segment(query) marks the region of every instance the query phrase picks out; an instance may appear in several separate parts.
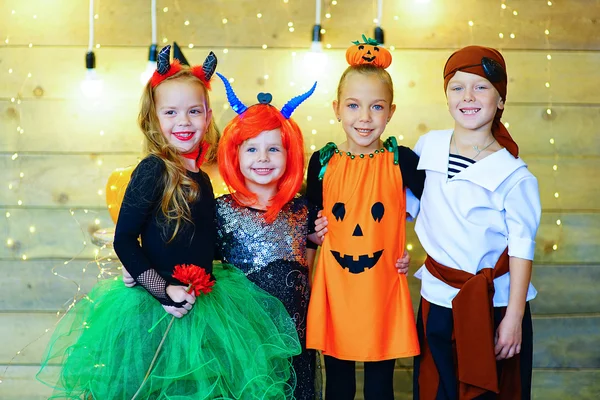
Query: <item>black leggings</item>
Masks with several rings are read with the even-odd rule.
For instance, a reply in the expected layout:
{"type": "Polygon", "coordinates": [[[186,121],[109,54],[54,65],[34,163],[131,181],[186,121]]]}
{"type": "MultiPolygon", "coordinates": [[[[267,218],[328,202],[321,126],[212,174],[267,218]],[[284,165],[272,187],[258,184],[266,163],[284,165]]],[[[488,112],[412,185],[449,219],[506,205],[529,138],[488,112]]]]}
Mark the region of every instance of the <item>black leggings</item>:
{"type": "MultiPolygon", "coordinates": [[[[326,385],[325,400],[354,400],[356,391],[355,361],[342,360],[329,356],[324,356],[326,376],[326,385]]],[[[364,400],[394,400],[393,383],[393,379],[395,363],[395,359],[375,362],[364,362],[364,400]]]]}

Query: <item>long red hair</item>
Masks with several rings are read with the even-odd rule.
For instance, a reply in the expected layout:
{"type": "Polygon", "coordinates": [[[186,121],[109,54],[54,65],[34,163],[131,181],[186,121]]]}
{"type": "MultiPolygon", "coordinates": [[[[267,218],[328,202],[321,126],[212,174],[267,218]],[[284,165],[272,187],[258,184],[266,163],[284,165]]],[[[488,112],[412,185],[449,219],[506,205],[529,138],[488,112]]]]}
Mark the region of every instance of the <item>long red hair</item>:
{"type": "Polygon", "coordinates": [[[220,174],[238,204],[243,205],[255,204],[258,197],[245,186],[245,179],[240,170],[239,159],[239,147],[244,141],[257,136],[264,131],[280,129],[282,142],[287,154],[285,171],[279,181],[277,194],[273,197],[263,218],[269,223],[273,222],[279,212],[298,192],[302,183],[304,174],[304,145],[302,133],[298,125],[291,119],[286,119],[276,107],[266,104],[257,104],[250,107],[243,113],[235,117],[225,128],[219,144],[217,157],[220,174]]]}

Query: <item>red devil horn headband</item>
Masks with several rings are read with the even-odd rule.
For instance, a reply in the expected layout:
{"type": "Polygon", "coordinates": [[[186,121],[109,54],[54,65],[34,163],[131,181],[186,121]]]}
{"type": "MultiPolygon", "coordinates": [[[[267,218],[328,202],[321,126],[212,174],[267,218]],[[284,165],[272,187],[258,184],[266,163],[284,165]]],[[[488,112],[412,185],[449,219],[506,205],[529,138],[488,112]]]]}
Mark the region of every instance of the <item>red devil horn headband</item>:
{"type": "MultiPolygon", "coordinates": [[[[167,45],[158,54],[157,68],[150,80],[151,86],[154,88],[166,79],[174,75],[183,69],[182,63],[178,59],[174,59],[172,63],[170,61],[170,54],[171,46],[167,45]]],[[[217,63],[216,55],[211,51],[206,58],[202,65],[194,66],[190,68],[192,74],[202,81],[205,86],[210,90],[210,80],[216,69],[217,63]]],[[[184,56],[182,60],[186,60],[184,56]]]]}

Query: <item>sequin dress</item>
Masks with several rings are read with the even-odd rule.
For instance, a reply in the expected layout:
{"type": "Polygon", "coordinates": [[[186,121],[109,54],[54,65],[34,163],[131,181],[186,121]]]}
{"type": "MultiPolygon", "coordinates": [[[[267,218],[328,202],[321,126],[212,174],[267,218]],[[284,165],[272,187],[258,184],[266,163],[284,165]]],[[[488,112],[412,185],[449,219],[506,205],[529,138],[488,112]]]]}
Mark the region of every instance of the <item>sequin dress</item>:
{"type": "Polygon", "coordinates": [[[314,386],[319,386],[320,380],[316,378],[316,353],[312,350],[306,350],[306,320],[310,293],[306,247],[308,227],[308,206],[305,198],[297,197],[284,206],[274,222],[270,223],[265,222],[262,215],[264,211],[241,206],[228,194],[216,199],[216,213],[218,240],[218,248],[224,261],[234,265],[246,274],[248,279],[267,292],[281,301],[295,323],[303,351],[299,356],[294,357],[293,364],[297,378],[295,397],[298,400],[321,398],[314,386]]]}

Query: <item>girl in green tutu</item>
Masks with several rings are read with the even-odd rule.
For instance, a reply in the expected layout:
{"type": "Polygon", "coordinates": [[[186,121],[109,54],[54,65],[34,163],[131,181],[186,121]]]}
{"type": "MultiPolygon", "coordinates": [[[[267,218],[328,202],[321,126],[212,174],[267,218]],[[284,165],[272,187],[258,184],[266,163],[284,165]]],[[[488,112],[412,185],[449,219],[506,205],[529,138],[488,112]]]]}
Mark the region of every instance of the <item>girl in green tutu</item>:
{"type": "Polygon", "coordinates": [[[139,119],[149,155],[141,161],[133,173],[122,204],[116,229],[114,247],[121,261],[138,285],[129,289],[119,280],[102,280],[73,307],[58,324],[45,353],[36,378],[55,389],[52,398],[109,400],[116,399],[292,399],[295,383],[290,358],[301,351],[295,326],[280,301],[255,286],[237,269],[213,265],[216,237],[214,195],[208,176],[198,168],[204,160],[214,158],[219,134],[213,122],[208,93],[211,77],[216,67],[216,56],[211,52],[202,66],[190,67],[169,61],[170,45],[161,51],[156,72],[145,87],[139,119]],[[196,273],[207,276],[202,287],[177,280],[172,276],[176,265],[198,266],[196,273]],[[165,319],[165,312],[174,316],[165,319]]]}

